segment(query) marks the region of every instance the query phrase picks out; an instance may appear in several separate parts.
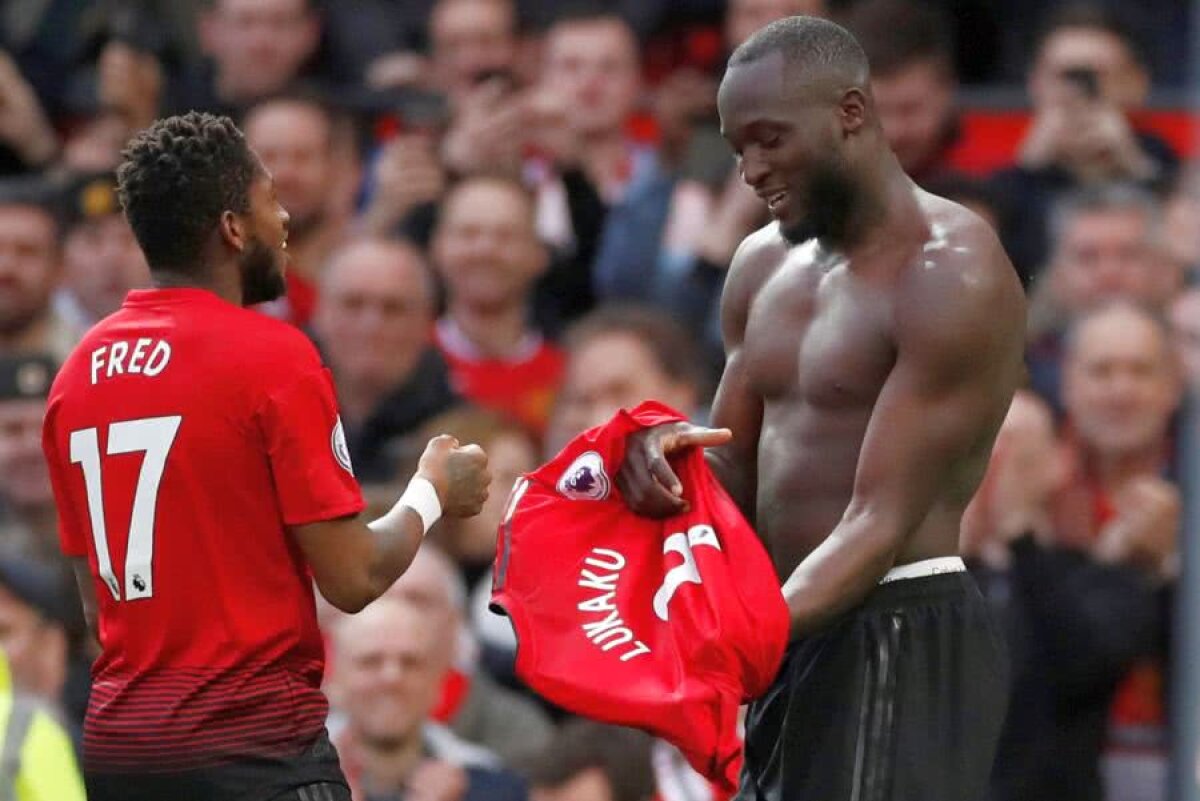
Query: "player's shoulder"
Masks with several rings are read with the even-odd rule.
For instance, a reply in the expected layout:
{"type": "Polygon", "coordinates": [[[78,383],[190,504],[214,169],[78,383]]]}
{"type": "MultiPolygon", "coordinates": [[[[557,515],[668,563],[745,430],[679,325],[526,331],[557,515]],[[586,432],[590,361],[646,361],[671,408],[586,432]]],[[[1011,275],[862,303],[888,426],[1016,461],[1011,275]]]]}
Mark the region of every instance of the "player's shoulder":
{"type": "Polygon", "coordinates": [[[929,234],[919,254],[909,266],[908,274],[914,287],[935,292],[948,286],[956,289],[963,302],[1011,297],[1024,297],[1018,276],[997,234],[990,224],[974,212],[959,204],[936,195],[922,193],[921,203],[927,217],[929,234]]]}
{"type": "Polygon", "coordinates": [[[1006,327],[1015,331],[1024,327],[1025,297],[1018,276],[993,228],[974,212],[952,201],[922,192],[921,204],[927,218],[929,235],[919,253],[907,265],[899,282],[898,304],[903,316],[913,321],[928,318],[953,328],[956,323],[978,325],[985,322],[994,327],[1006,327]]]}
{"type": "Polygon", "coordinates": [[[779,230],[779,224],[774,221],[748,235],[740,244],[730,262],[725,287],[726,294],[741,295],[743,300],[751,298],[770,276],[786,259],[790,246],[779,230]]]}
{"type": "Polygon", "coordinates": [[[296,326],[251,309],[233,307],[227,311],[229,325],[227,335],[237,354],[236,360],[244,367],[259,366],[266,368],[276,365],[290,369],[301,363],[320,364],[319,354],[311,339],[296,326]]]}

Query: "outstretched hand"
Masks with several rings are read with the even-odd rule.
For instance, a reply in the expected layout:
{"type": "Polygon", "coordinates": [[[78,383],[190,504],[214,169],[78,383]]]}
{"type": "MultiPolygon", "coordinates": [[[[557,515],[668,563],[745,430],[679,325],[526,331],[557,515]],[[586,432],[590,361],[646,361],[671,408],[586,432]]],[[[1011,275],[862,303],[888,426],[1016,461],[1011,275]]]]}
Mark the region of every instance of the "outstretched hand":
{"type": "Polygon", "coordinates": [[[639,515],[655,518],[663,518],[688,511],[688,505],[682,496],[682,484],[669,463],[668,457],[694,447],[716,447],[727,443],[733,438],[730,429],[712,429],[682,422],[657,425],[629,435],[626,442],[625,459],[617,475],[616,482],[628,506],[639,515]]]}

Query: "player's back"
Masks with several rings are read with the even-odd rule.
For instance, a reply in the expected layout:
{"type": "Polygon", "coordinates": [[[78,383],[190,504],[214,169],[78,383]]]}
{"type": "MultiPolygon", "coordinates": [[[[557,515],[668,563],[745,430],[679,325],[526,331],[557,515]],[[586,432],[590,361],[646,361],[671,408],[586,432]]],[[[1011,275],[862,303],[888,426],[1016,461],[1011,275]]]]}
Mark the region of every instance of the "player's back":
{"type": "Polygon", "coordinates": [[[98,602],[103,652],[94,669],[94,686],[85,733],[85,757],[92,770],[143,772],[200,768],[239,757],[284,755],[313,740],[322,727],[328,707],[319,687],[324,662],[308,569],[285,527],[359,512],[362,502],[342,448],[332,387],[313,346],[295,329],[235,306],[204,290],[172,289],[132,293],[123,308],[91,330],[62,368],[50,396],[44,437],[59,506],[64,552],[89,558],[98,602]]]}

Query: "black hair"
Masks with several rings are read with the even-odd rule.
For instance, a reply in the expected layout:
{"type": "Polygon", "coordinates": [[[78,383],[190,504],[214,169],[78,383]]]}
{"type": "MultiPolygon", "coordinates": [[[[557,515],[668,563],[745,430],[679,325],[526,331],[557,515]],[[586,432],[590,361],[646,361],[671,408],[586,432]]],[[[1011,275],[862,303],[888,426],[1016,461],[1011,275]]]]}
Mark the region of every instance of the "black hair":
{"type": "Polygon", "coordinates": [[[118,170],[118,193],[124,212],[152,270],[191,272],[197,268],[205,242],[217,226],[225,210],[243,214],[250,210],[250,187],[260,167],[240,131],[229,118],[195,111],[159,120],[133,138],[122,153],[123,160],[118,170]]]}
{"type": "Polygon", "coordinates": [[[782,53],[788,65],[805,70],[820,69],[846,73],[865,80],[868,73],[868,59],[861,46],[851,33],[841,26],[823,18],[804,16],[792,16],[775,21],[760,29],[734,50],[729,60],[730,67],[755,62],[775,52],[782,53]]]}
{"type": "Polygon", "coordinates": [[[891,76],[916,63],[932,62],[948,74],[953,74],[953,40],[945,15],[938,9],[926,3],[909,0],[866,0],[851,7],[839,20],[857,39],[867,56],[872,74],[876,76],[891,76]]]}

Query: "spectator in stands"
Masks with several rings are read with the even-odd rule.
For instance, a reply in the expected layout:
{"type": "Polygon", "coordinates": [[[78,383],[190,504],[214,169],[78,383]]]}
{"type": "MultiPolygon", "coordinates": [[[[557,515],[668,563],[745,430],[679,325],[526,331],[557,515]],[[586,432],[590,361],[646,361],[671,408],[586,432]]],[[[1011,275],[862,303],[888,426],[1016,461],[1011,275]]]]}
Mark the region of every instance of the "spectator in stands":
{"type": "Polygon", "coordinates": [[[387,596],[356,615],[344,618],[335,628],[333,636],[336,669],[329,687],[332,704],[344,715],[344,726],[334,736],[347,777],[352,783],[357,801],[386,801],[419,793],[422,797],[447,801],[506,801],[526,798],[525,787],[516,776],[503,770],[497,757],[486,749],[470,745],[428,718],[438,700],[442,679],[452,660],[455,641],[439,626],[444,620],[419,606],[387,596]]]}
{"type": "Polygon", "coordinates": [[[47,183],[24,181],[0,184],[0,353],[51,353],[60,363],[69,354],[80,334],[53,309],[51,300],[54,289],[61,276],[61,255],[58,240],[60,231],[57,217],[56,190],[47,183]]]}
{"type": "Polygon", "coordinates": [[[1187,384],[1193,393],[1200,395],[1200,288],[1193,287],[1180,295],[1173,303],[1170,309],[1170,320],[1173,338],[1187,384]]]}
{"type": "Polygon", "coordinates": [[[69,187],[62,254],[63,266],[62,282],[54,297],[54,307],[57,313],[75,329],[84,331],[119,308],[130,290],[150,285],[149,267],[117,200],[115,178],[111,172],[81,176],[69,187]]]}
{"type": "Polygon", "coordinates": [[[558,735],[540,755],[525,766],[524,772],[530,783],[530,801],[648,801],[655,797],[656,790],[651,761],[651,738],[642,732],[576,718],[563,725],[558,735]]]}
{"type": "Polygon", "coordinates": [[[488,76],[513,75],[518,49],[518,32],[516,8],[512,0],[434,0],[427,15],[428,58],[413,50],[398,50],[379,57],[368,67],[365,77],[368,84],[377,88],[404,86],[417,87],[443,94],[454,108],[488,76]]]}
{"type": "MultiPolygon", "coordinates": [[[[480,647],[468,624],[467,587],[454,562],[438,547],[422,547],[410,568],[387,594],[418,606],[438,621],[437,629],[456,643],[452,663],[442,680],[438,701],[431,715],[433,720],[449,725],[453,733],[464,740],[492,751],[506,764],[540,751],[553,736],[554,729],[548,717],[534,701],[497,683],[480,660],[480,647]]],[[[481,445],[484,441],[460,439],[481,445]]],[[[440,531],[437,536],[442,539],[446,532],[440,531]]],[[[492,536],[494,551],[495,527],[492,536]]]]}
{"type": "Polygon", "coordinates": [[[47,398],[58,363],[48,356],[0,354],[0,554],[35,560],[50,565],[62,565],[62,558],[58,545],[57,518],[47,467],[41,449],[41,432],[47,398]]]}
{"type": "Polygon", "coordinates": [[[1149,75],[1132,36],[1112,13],[1094,4],[1071,4],[1053,12],[1037,42],[1027,85],[1033,108],[1033,121],[1020,149],[1017,165],[996,175],[997,185],[1015,211],[1004,242],[1019,270],[1032,273],[1042,265],[1048,248],[1045,218],[1058,197],[1075,187],[1109,181],[1132,181],[1154,186],[1168,179],[1175,166],[1175,157],[1164,142],[1135,130],[1127,114],[1145,104],[1150,84],[1149,75]]]}
{"type": "Polygon", "coordinates": [[[604,423],[621,408],[630,408],[648,399],[658,400],[694,418],[701,416],[704,376],[694,345],[684,329],[662,312],[647,308],[623,306],[601,307],[574,325],[566,336],[567,362],[566,375],[544,450],[549,457],[558,452],[570,439],[589,428],[604,423]]]}
{"type": "Polygon", "coordinates": [[[356,184],[357,175],[336,157],[334,116],[324,104],[312,98],[295,96],[272,99],[255,105],[248,111],[243,125],[247,141],[272,175],[280,202],[289,212],[288,236],[289,268],[287,273],[288,291],[282,316],[298,325],[305,326],[311,317],[320,270],[332,252],[346,237],[350,209],[338,208],[336,186],[347,179],[356,184]]]}
{"type": "Polygon", "coordinates": [[[1132,185],[1114,184],[1084,189],[1065,197],[1055,208],[1050,224],[1053,242],[1049,266],[1035,287],[1030,312],[1031,347],[1027,356],[1034,388],[1057,407],[1059,402],[1059,366],[1062,350],[1062,334],[1074,316],[1114,299],[1131,300],[1161,313],[1179,289],[1182,275],[1178,263],[1166,257],[1161,247],[1161,212],[1153,195],[1132,185]]]}
{"type": "Polygon", "coordinates": [[[430,86],[445,95],[453,107],[489,76],[507,76],[513,80],[518,47],[516,10],[512,0],[438,0],[429,18],[430,86]]]}
{"type": "Polygon", "coordinates": [[[865,0],[854,5],[839,21],[855,34],[867,55],[871,66],[871,88],[885,134],[902,167],[920,185],[945,173],[959,170],[964,166],[955,161],[960,140],[955,107],[957,81],[953,60],[953,47],[947,22],[936,7],[916,0],[865,0]]]}
{"type": "MultiPolygon", "coordinates": [[[[1140,626],[1101,612],[1109,660],[1079,676],[1091,692],[1074,705],[1065,697],[1060,702],[1064,716],[1072,716],[1074,725],[1060,721],[1062,734],[1070,734],[1079,774],[1062,786],[1091,799],[1099,796],[1096,771],[1100,748],[1106,740],[1116,749],[1135,747],[1146,758],[1165,758],[1165,727],[1163,667],[1168,646],[1169,590],[1177,575],[1182,500],[1172,475],[1171,419],[1181,399],[1181,380],[1167,330],[1158,319],[1134,306],[1118,304],[1083,316],[1071,331],[1063,375],[1063,400],[1067,407],[1067,447],[1073,468],[1066,487],[1055,497],[1054,522],[1055,542],[1061,546],[1081,550],[1100,564],[1133,567],[1141,582],[1125,588],[1127,604],[1139,595],[1149,612],[1140,626]],[[1118,638],[1130,638],[1126,652],[1115,648],[1118,638]]],[[[1121,775],[1120,762],[1109,754],[1110,778],[1121,775]]]]}
{"type": "Polygon", "coordinates": [[[1127,526],[1113,526],[1113,539],[1122,541],[1119,549],[1063,541],[1056,519],[1059,507],[1079,481],[1073,463],[1056,440],[1051,412],[1034,394],[1019,392],[1000,431],[985,481],[965,517],[962,550],[985,595],[1003,624],[1012,658],[1012,691],[1009,714],[995,764],[991,797],[999,801],[1077,801],[1100,798],[1099,760],[1111,704],[1121,680],[1143,655],[1156,650],[1163,622],[1162,568],[1173,542],[1149,516],[1130,516],[1127,526]]]}
{"type": "Polygon", "coordinates": [[[89,666],[80,648],[86,627],[69,573],[43,564],[15,557],[0,557],[0,648],[7,654],[14,686],[19,690],[37,699],[60,718],[70,722],[72,736],[79,737],[87,704],[78,705],[81,686],[85,700],[89,666]]]}
{"type": "Polygon", "coordinates": [[[353,241],[334,252],[321,277],[320,292],[313,323],[315,335],[334,376],[342,418],[356,475],[364,482],[393,480],[403,454],[403,439],[428,419],[460,402],[450,386],[448,371],[431,340],[434,309],[434,288],[429,269],[419,251],[404,242],[380,240],[353,241]]]}
{"type": "Polygon", "coordinates": [[[0,774],[0,791],[17,801],[85,801],[85,791],[77,760],[70,741],[52,714],[32,698],[12,687],[6,654],[0,649],[0,750],[15,757],[0,774]]]}
{"type": "Polygon", "coordinates": [[[518,183],[510,179],[478,177],[459,183],[444,199],[430,252],[445,286],[446,314],[437,322],[435,339],[450,369],[454,388],[466,399],[506,415],[539,435],[544,429],[563,372],[563,354],[533,326],[533,287],[547,266],[548,252],[535,235],[533,197],[518,183]]]}
{"type": "Polygon", "coordinates": [[[211,8],[203,13],[199,21],[199,33],[203,51],[211,60],[210,68],[196,75],[179,91],[179,104],[188,108],[226,113],[236,113],[261,99],[289,88],[300,78],[307,63],[316,51],[321,35],[320,20],[314,0],[214,0],[211,8]]]}

